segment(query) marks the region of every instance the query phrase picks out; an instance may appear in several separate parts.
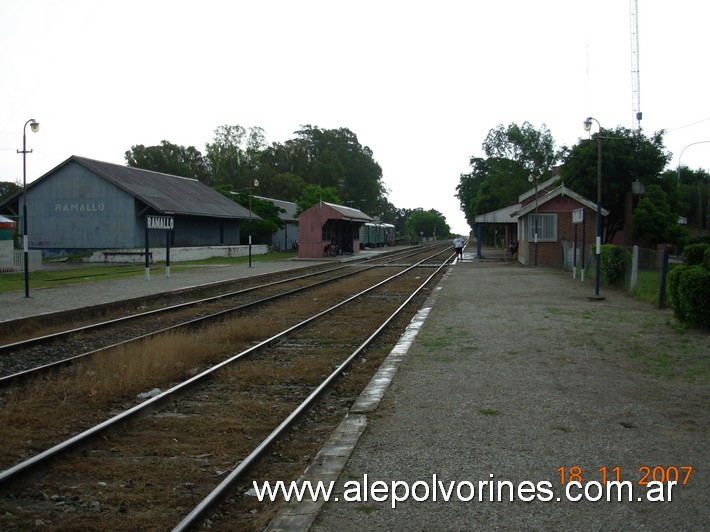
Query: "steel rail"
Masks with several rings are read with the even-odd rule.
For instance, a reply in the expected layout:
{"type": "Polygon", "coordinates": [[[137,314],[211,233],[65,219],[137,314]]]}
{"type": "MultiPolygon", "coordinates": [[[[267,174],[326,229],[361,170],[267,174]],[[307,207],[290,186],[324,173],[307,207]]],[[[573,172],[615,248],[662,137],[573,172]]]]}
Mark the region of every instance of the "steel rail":
{"type": "MultiPolygon", "coordinates": [[[[152,314],[231,297],[293,281],[297,281],[347,268],[349,272],[341,275],[245,304],[234,307],[177,324],[90,351],[0,377],[0,388],[38,373],[71,364],[79,360],[124,345],[141,340],[204,321],[210,320],[254,306],[262,304],[328,283],[378,267],[378,264],[368,264],[377,259],[382,260],[381,256],[363,262],[365,268],[354,271],[348,266],[342,266],[260,285],[228,293],[201,299],[116,319],[87,326],[15,343],[0,347],[26,347],[42,340],[56,339],[64,335],[117,324],[129,319],[146,317],[152,314]]],[[[398,256],[385,262],[389,263],[402,258],[420,254],[421,250],[414,252],[402,252],[393,254],[398,256]]]]}
{"type": "MultiPolygon", "coordinates": [[[[317,287],[326,284],[354,275],[375,267],[371,266],[355,271],[351,270],[341,275],[319,281],[309,285],[300,287],[254,301],[219,311],[143,334],[132,338],[93,350],[5,376],[0,377],[0,388],[20,379],[27,378],[40,372],[71,364],[81,359],[121,346],[126,346],[132,343],[148,339],[172,331],[176,331],[182,328],[209,321],[252,307],[260,305],[286,297],[302,291],[317,287]]],[[[200,301],[204,302],[223,296],[215,296],[215,298],[208,298],[200,301]]],[[[274,284],[268,284],[256,288],[270,287],[274,284]]],[[[141,315],[143,317],[150,315],[152,311],[141,315]]],[[[242,292],[248,292],[254,290],[250,288],[242,292]]],[[[329,273],[341,268],[326,271],[329,273]]],[[[241,290],[232,294],[241,294],[241,290]]],[[[300,280],[300,278],[288,280],[300,280]]],[[[188,305],[194,303],[189,301],[188,305]]]]}
{"type": "Polygon", "coordinates": [[[336,271],[343,267],[338,267],[280,280],[213,296],[184,302],[139,313],[133,314],[61,331],[6,344],[0,346],[0,353],[23,347],[27,347],[35,344],[58,339],[74,334],[103,328],[147,317],[165,312],[177,310],[244,294],[257,290],[270,287],[289,282],[336,271]]]}
{"type": "Polygon", "coordinates": [[[233,469],[231,473],[186,516],[173,530],[173,532],[180,532],[188,529],[197,523],[207,511],[219,504],[230,491],[235,482],[241,478],[260,459],[263,454],[298,418],[310,408],[315,401],[351,363],[376,337],[380,335],[387,325],[399,315],[410,301],[448,264],[448,260],[439,266],[419,287],[415,289],[397,309],[324,380],[307,398],[244,459],[233,469]]]}
{"type": "MultiPolygon", "coordinates": [[[[339,266],[267,283],[218,295],[180,303],[143,312],[86,325],[14,342],[0,345],[0,355],[4,352],[62,338],[70,335],[88,331],[95,330],[162,313],[220,300],[248,293],[257,290],[329,273],[351,267],[341,263],[339,266]]],[[[405,258],[414,254],[421,253],[421,249],[415,252],[404,250],[384,257],[375,257],[364,260],[357,265],[363,264],[367,265],[371,262],[388,258],[389,262],[396,260],[391,257],[405,258]]],[[[225,283],[221,282],[198,286],[194,289],[207,290],[225,283]]]]}
{"type": "Polygon", "coordinates": [[[22,474],[25,474],[63,453],[86,444],[109,429],[131,420],[141,417],[160,409],[202,383],[205,379],[209,378],[218,370],[248,355],[270,346],[295,331],[300,329],[373,290],[415,268],[420,264],[429,259],[422,260],[395,274],[296,324],[219,363],[147,400],[106,420],[101,423],[78,434],[5,470],[0,473],[0,487],[22,474]]]}

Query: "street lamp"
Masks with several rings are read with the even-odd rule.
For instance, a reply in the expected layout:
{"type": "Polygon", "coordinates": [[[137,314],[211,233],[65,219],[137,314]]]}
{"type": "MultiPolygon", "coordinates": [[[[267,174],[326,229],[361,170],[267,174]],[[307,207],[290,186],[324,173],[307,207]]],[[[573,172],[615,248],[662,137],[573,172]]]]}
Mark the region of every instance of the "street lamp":
{"type": "Polygon", "coordinates": [[[17,153],[23,153],[23,240],[24,260],[25,298],[29,298],[29,269],[28,236],[28,221],[26,197],[27,184],[26,179],[26,154],[33,152],[26,149],[26,128],[29,123],[32,132],[39,132],[39,124],[34,118],[29,120],[24,124],[23,131],[23,150],[17,150],[17,153]]]}
{"type": "Polygon", "coordinates": [[[249,267],[252,268],[252,187],[258,187],[259,183],[258,179],[254,179],[253,182],[250,182],[249,191],[249,232],[248,243],[249,263],[249,267]]]}
{"type": "Polygon", "coordinates": [[[602,193],[601,184],[602,177],[601,174],[602,152],[602,128],[598,120],[592,117],[589,117],[583,122],[585,131],[590,132],[592,125],[592,121],[596,122],[599,129],[597,136],[597,202],[596,225],[596,254],[595,281],[595,299],[603,299],[600,295],[600,266],[601,244],[602,225],[601,214],[601,197],[602,193]]]}

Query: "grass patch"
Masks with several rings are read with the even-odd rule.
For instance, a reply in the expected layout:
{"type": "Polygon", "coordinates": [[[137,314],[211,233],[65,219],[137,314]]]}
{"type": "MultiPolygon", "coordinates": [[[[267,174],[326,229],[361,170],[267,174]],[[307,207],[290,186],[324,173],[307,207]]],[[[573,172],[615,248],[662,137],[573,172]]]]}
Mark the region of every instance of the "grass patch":
{"type": "MultiPolygon", "coordinates": [[[[145,272],[145,264],[119,264],[111,265],[87,263],[86,265],[71,263],[67,263],[67,268],[35,271],[29,273],[30,288],[50,287],[73,284],[143,276],[145,272]]],[[[247,264],[249,259],[247,255],[243,257],[215,257],[197,261],[171,262],[171,273],[188,271],[200,266],[230,265],[247,264]]],[[[0,274],[0,292],[20,291],[24,289],[24,272],[0,274]]],[[[252,263],[270,261],[291,259],[298,255],[294,252],[272,252],[260,255],[252,255],[252,263]]],[[[151,273],[161,274],[164,270],[164,262],[158,262],[151,265],[151,273]]]]}
{"type": "MultiPolygon", "coordinates": [[[[30,288],[40,288],[96,281],[144,275],[144,267],[137,265],[117,265],[113,266],[93,265],[57,270],[41,270],[29,273],[30,288]]],[[[10,273],[0,275],[0,292],[20,291],[24,289],[24,272],[10,273]]]]}
{"type": "Polygon", "coordinates": [[[451,338],[447,336],[440,336],[434,337],[424,334],[420,333],[419,337],[421,342],[424,347],[434,349],[447,347],[451,346],[453,342],[451,338]]]}
{"type": "Polygon", "coordinates": [[[495,409],[482,409],[478,411],[480,414],[488,416],[496,416],[501,415],[501,412],[495,409]]]}
{"type": "Polygon", "coordinates": [[[560,431],[561,432],[568,433],[572,431],[572,428],[568,426],[564,425],[553,425],[551,428],[554,430],[560,431]]]}
{"type": "Polygon", "coordinates": [[[639,270],[637,277],[637,285],[632,292],[634,298],[648,303],[657,304],[658,302],[660,286],[660,271],[639,270]]]}

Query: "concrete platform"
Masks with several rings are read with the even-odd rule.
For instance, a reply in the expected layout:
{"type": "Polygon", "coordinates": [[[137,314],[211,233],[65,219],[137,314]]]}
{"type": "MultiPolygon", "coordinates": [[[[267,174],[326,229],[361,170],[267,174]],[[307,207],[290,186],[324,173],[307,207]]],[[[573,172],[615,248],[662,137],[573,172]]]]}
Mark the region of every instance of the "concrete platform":
{"type": "MultiPolygon", "coordinates": [[[[692,335],[675,343],[669,313],[605,288],[605,301],[588,302],[593,283],[582,283],[561,270],[522,267],[514,263],[475,261],[465,256],[445,275],[425,309],[426,320],[419,315],[372,385],[363,395],[369,406],[357,403],[300,481],[333,482],[330,500],[285,503],[267,530],[360,531],[507,530],[707,530],[710,514],[706,502],[710,477],[702,473],[677,491],[672,502],[639,502],[646,492],[638,482],[644,468],[682,463],[703,472],[709,464],[710,385],[650,376],[630,353],[653,353],[660,339],[670,338],[668,348],[700,358],[710,350],[709,335],[692,335]],[[601,482],[601,468],[617,468],[634,489],[632,502],[570,501],[565,491],[577,470],[581,481],[601,482]],[[392,381],[385,394],[381,382],[392,381]],[[514,501],[508,499],[510,483],[514,501]],[[393,493],[406,500],[394,501],[393,493]],[[381,395],[373,404],[372,394],[381,395]]],[[[573,498],[585,493],[581,488],[570,491],[573,498]]]]}

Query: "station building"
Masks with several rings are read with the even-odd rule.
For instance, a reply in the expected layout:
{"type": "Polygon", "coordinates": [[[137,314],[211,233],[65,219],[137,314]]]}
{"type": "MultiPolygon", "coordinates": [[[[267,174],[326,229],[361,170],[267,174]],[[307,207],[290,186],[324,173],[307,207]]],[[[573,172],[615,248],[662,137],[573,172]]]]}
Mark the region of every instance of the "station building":
{"type": "MultiPolygon", "coordinates": [[[[568,267],[575,262],[574,254],[576,250],[576,262],[580,265],[583,254],[595,243],[596,229],[596,204],[573,191],[560,183],[559,176],[555,176],[520,195],[516,204],[494,211],[477,216],[475,220],[477,235],[477,257],[482,258],[481,244],[482,240],[481,231],[483,226],[494,226],[496,236],[496,246],[501,239],[504,252],[517,258],[518,262],[524,265],[539,264],[539,265],[568,267]]],[[[608,210],[602,209],[601,213],[602,217],[608,216],[608,210]]]]}
{"type": "MultiPolygon", "coordinates": [[[[180,247],[239,245],[241,223],[247,219],[260,219],[257,215],[197,180],[99,161],[77,156],[72,156],[27,186],[28,234],[29,248],[41,250],[47,256],[85,252],[91,250],[140,249],[145,247],[147,237],[151,247],[165,247],[167,237],[171,246],[180,247]],[[171,216],[174,220],[174,229],[170,231],[146,231],[147,216],[171,216]]],[[[17,221],[19,233],[23,233],[22,206],[22,190],[0,204],[0,213],[17,221]]]]}

